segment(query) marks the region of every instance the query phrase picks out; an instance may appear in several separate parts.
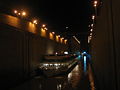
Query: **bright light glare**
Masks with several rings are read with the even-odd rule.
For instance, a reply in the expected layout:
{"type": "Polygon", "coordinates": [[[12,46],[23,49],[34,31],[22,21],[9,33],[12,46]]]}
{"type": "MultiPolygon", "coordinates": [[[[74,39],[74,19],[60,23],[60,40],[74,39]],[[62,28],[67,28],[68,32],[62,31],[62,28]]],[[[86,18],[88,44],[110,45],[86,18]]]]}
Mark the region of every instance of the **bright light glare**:
{"type": "Polygon", "coordinates": [[[45,27],[47,25],[43,24],[42,27],[45,27]]]}
{"type": "Polygon", "coordinates": [[[22,16],[26,16],[26,12],[24,10],[22,13],[22,16]]]}
{"type": "Polygon", "coordinates": [[[92,32],[93,30],[94,29],[89,30],[92,32]]]}
{"type": "Polygon", "coordinates": [[[18,13],[18,15],[21,15],[21,13],[18,13]]]}
{"type": "Polygon", "coordinates": [[[66,52],[65,50],[64,54],[68,54],[67,50],[66,52]]]}
{"type": "Polygon", "coordinates": [[[33,20],[33,23],[36,24],[37,24],[37,20],[33,20]]]}
{"type": "Polygon", "coordinates": [[[17,14],[19,12],[16,10],[14,10],[14,13],[17,14]]]}
{"type": "Polygon", "coordinates": [[[55,34],[55,32],[52,32],[52,34],[55,34]]]}
{"type": "Polygon", "coordinates": [[[97,4],[99,2],[95,1],[94,0],[94,4],[97,4]]]}

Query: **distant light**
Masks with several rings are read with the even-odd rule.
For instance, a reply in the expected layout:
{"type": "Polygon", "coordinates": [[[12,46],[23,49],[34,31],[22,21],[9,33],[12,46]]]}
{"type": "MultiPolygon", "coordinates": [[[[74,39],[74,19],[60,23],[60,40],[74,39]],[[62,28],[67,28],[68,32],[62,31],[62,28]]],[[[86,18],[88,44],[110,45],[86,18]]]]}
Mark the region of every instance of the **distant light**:
{"type": "Polygon", "coordinates": [[[65,39],[63,37],[60,39],[65,39]]]}
{"type": "Polygon", "coordinates": [[[21,13],[18,13],[18,15],[21,15],[21,13]]]}
{"type": "Polygon", "coordinates": [[[69,27],[66,27],[67,30],[69,27]]]}
{"type": "Polygon", "coordinates": [[[91,24],[92,28],[94,24],[91,24]]]}
{"type": "Polygon", "coordinates": [[[93,15],[92,17],[93,21],[95,19],[95,15],[93,15]]]}
{"type": "Polygon", "coordinates": [[[37,24],[37,20],[33,20],[33,23],[36,24],[37,24]]]}
{"type": "Polygon", "coordinates": [[[52,34],[55,34],[55,32],[52,32],[52,34]]]}
{"type": "Polygon", "coordinates": [[[92,36],[92,33],[90,33],[90,36],[92,36]]]}
{"type": "Polygon", "coordinates": [[[22,13],[22,16],[26,16],[26,12],[24,10],[22,13]]]}
{"type": "Polygon", "coordinates": [[[67,55],[69,53],[66,51],[63,53],[67,55]]]}
{"type": "Polygon", "coordinates": [[[98,1],[94,1],[94,4],[97,5],[98,1]]]}
{"type": "Polygon", "coordinates": [[[96,3],[94,6],[95,7],[97,7],[96,3]]]}
{"type": "Polygon", "coordinates": [[[94,29],[89,30],[92,32],[93,30],[94,29]]]}
{"type": "Polygon", "coordinates": [[[57,36],[60,37],[60,35],[57,36]]]}
{"type": "Polygon", "coordinates": [[[85,50],[83,53],[84,54],[86,54],[85,50]]]}
{"type": "Polygon", "coordinates": [[[45,27],[47,25],[43,24],[42,27],[45,27]]]}
{"type": "Polygon", "coordinates": [[[17,14],[19,12],[16,10],[14,10],[14,13],[17,14]]]}
{"type": "Polygon", "coordinates": [[[49,29],[45,28],[43,29],[47,30],[49,29]]]}

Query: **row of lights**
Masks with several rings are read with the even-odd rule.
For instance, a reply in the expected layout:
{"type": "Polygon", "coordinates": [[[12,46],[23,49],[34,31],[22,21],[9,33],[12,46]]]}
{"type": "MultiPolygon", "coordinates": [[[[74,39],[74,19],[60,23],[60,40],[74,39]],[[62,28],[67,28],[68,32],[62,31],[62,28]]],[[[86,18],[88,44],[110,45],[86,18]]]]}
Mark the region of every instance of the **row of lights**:
{"type": "Polygon", "coordinates": [[[98,1],[96,0],[93,1],[93,6],[95,10],[95,15],[92,15],[92,22],[93,22],[90,26],[89,24],[90,30],[90,35],[88,37],[88,42],[89,44],[92,38],[94,26],[96,17],[97,17],[97,11],[98,1]]]}
{"type": "MultiPolygon", "coordinates": [[[[27,14],[23,9],[22,11],[14,10],[14,14],[18,16],[25,17],[27,16],[27,14]]],[[[38,24],[38,20],[37,19],[33,19],[35,20],[32,20],[32,23],[37,25],[38,24]]],[[[44,23],[42,26],[42,29],[47,31],[48,29],[44,23]]],[[[54,32],[50,32],[54,35],[56,33],[54,32]]],[[[62,36],[58,35],[56,36],[59,38],[62,36]]],[[[63,40],[65,38],[62,37],[61,39],[63,40]]],[[[65,41],[67,41],[66,38],[65,41]]]]}

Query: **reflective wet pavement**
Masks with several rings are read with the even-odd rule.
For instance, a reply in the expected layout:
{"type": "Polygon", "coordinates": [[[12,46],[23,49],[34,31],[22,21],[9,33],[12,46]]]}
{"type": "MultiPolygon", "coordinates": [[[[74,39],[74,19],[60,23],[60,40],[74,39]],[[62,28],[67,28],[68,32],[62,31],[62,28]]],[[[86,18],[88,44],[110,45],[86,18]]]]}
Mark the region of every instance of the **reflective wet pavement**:
{"type": "Polygon", "coordinates": [[[83,67],[85,66],[80,62],[68,75],[60,76],[55,77],[47,78],[40,76],[35,77],[31,80],[24,83],[25,84],[20,85],[15,88],[9,89],[12,90],[96,90],[95,88],[94,81],[91,68],[89,64],[87,67],[83,67]],[[86,68],[88,69],[85,69],[86,68]]]}

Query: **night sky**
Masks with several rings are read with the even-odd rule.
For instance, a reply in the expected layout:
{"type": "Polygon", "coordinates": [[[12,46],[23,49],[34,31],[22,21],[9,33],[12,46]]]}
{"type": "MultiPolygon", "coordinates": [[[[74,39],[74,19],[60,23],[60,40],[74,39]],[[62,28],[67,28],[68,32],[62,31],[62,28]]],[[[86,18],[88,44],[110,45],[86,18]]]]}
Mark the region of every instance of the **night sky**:
{"type": "Polygon", "coordinates": [[[56,30],[62,33],[67,32],[79,35],[82,32],[86,32],[88,31],[88,27],[90,16],[91,10],[91,5],[90,0],[2,0],[0,3],[0,7],[4,7],[9,9],[12,10],[15,8],[27,9],[29,14],[29,16],[35,17],[39,18],[40,21],[47,23],[48,27],[54,31],[56,30]],[[66,28],[65,27],[69,27],[66,31],[66,28]]]}

